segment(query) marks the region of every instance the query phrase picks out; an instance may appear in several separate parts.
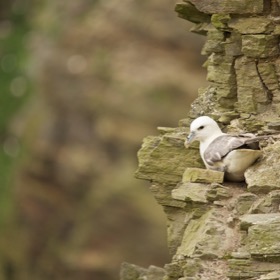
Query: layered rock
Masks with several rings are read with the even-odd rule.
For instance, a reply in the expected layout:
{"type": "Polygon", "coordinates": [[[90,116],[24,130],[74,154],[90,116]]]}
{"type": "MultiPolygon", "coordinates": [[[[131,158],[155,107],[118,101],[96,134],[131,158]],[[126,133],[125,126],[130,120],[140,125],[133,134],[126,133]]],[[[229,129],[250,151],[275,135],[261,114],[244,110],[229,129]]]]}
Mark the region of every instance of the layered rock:
{"type": "MultiPolygon", "coordinates": [[[[263,142],[263,158],[245,172],[246,182],[238,184],[223,181],[223,175],[199,169],[203,167],[196,144],[185,150],[183,143],[190,120],[205,113],[217,120],[225,131],[232,132],[279,133],[280,108],[279,33],[280,27],[278,18],[280,3],[276,1],[251,1],[213,0],[201,1],[191,0],[181,4],[177,4],[175,9],[180,17],[196,23],[191,31],[208,36],[202,52],[209,57],[205,65],[208,71],[207,78],[210,84],[207,89],[200,89],[198,98],[194,101],[189,117],[179,123],[180,127],[175,129],[165,129],[160,136],[148,137],[139,152],[139,167],[136,173],[138,178],[151,180],[152,184],[151,190],[158,203],[162,205],[168,219],[168,244],[172,259],[165,267],[165,274],[160,280],[232,279],[280,279],[280,261],[279,232],[280,228],[279,207],[280,201],[279,186],[279,140],[263,142]]],[[[141,277],[131,278],[121,277],[122,280],[142,279],[141,277]]]]}

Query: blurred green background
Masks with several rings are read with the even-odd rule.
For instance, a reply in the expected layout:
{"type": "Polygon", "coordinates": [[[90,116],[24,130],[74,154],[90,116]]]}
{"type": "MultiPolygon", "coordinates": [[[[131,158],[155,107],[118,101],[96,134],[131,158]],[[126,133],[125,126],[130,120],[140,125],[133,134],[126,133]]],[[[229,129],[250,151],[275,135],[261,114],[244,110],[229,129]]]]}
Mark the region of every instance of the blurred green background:
{"type": "Polygon", "coordinates": [[[161,266],[171,259],[167,252],[165,219],[161,208],[157,205],[148,189],[149,183],[134,179],[137,162],[136,154],[145,136],[157,133],[156,126],[176,127],[179,120],[186,117],[190,102],[195,98],[198,88],[205,85],[205,71],[201,66],[203,62],[200,51],[204,38],[188,32],[189,26],[185,21],[178,19],[174,11],[175,0],[125,0],[121,1],[81,0],[77,1],[55,0],[0,0],[0,129],[1,150],[0,155],[0,280],[45,279],[113,280],[118,279],[120,263],[125,261],[145,266],[153,264],[161,266]]]}

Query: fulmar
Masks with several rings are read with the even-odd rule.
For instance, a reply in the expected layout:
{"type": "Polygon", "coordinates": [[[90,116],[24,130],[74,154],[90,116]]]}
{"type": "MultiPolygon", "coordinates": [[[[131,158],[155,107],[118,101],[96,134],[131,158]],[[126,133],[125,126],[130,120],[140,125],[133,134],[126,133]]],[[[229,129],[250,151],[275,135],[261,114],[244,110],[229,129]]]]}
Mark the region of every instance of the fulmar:
{"type": "Polygon", "coordinates": [[[201,157],[207,169],[225,172],[225,179],[229,181],[241,182],[245,180],[244,173],[248,167],[249,167],[263,154],[259,148],[259,141],[268,138],[267,136],[256,136],[252,134],[245,134],[237,136],[223,133],[217,123],[211,118],[207,116],[202,116],[195,119],[190,126],[190,133],[184,145],[187,146],[194,141],[200,141],[200,146],[199,148],[201,157]]]}

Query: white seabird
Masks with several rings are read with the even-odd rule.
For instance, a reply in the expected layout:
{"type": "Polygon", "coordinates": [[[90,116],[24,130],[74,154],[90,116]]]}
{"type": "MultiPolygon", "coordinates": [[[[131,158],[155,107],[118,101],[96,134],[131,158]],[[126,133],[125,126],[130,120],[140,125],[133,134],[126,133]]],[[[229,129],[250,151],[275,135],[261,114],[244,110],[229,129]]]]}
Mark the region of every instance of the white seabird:
{"type": "Polygon", "coordinates": [[[237,182],[244,181],[244,171],[255,162],[262,154],[258,146],[258,142],[262,139],[267,139],[267,137],[261,136],[258,137],[251,134],[245,134],[238,136],[223,133],[216,122],[208,116],[201,116],[193,121],[190,126],[190,133],[184,145],[187,146],[194,141],[200,141],[200,154],[207,169],[215,170],[225,172],[225,178],[230,181],[235,181],[237,182]]]}

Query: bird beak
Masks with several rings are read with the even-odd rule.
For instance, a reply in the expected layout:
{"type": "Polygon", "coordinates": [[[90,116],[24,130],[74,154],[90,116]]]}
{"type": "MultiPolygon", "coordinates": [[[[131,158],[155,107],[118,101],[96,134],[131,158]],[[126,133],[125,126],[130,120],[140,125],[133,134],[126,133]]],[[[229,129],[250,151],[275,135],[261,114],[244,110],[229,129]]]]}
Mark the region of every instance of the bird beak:
{"type": "Polygon", "coordinates": [[[195,140],[195,132],[191,132],[188,136],[184,144],[186,148],[187,147],[195,140]]]}

